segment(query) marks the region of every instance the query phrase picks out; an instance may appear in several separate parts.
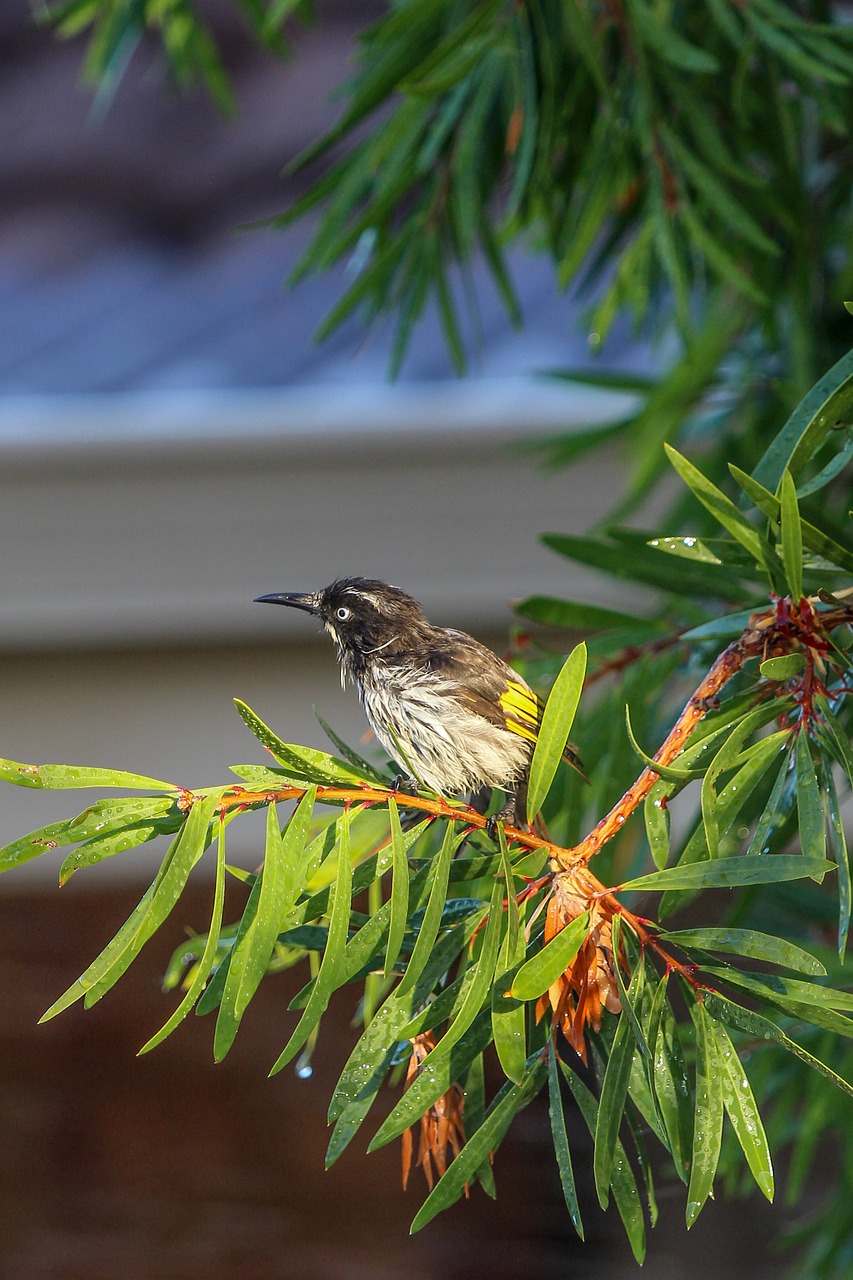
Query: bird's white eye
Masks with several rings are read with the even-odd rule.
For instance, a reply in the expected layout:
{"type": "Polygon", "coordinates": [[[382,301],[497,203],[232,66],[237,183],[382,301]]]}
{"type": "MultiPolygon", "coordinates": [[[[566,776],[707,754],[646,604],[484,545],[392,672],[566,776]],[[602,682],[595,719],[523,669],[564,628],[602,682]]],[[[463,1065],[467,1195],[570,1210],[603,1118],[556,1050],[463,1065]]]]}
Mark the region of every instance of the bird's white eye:
{"type": "Polygon", "coordinates": [[[343,605],[337,608],[335,615],[339,621],[346,621],[351,615],[351,610],[343,605]]]}

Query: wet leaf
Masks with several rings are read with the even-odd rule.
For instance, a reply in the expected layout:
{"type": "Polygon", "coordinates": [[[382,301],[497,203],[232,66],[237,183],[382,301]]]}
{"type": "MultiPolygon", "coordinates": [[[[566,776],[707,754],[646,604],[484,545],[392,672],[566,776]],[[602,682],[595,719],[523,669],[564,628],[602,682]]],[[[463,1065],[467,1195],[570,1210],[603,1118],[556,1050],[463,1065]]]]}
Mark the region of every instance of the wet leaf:
{"type": "Polygon", "coordinates": [[[796,741],[795,758],[797,785],[798,822],[800,843],[804,857],[823,859],[826,852],[826,831],[816,771],[807,734],[801,730],[796,741]]]}
{"type": "Polygon", "coordinates": [[[389,976],[399,955],[406,927],[409,899],[409,870],[406,850],[396,804],[393,799],[388,801],[388,810],[391,836],[392,858],[392,883],[390,915],[390,922],[384,968],[385,977],[389,976]]]}
{"type": "Polygon", "coordinates": [[[555,681],[543,711],[528,776],[527,809],[528,822],[532,822],[545,800],[566,747],[580,698],[586,671],[587,653],[585,644],[580,643],[569,655],[555,681]]]}
{"type": "Polygon", "coordinates": [[[564,971],[579,950],[587,935],[589,924],[589,914],[587,910],[563,928],[535,955],[521,966],[513,982],[511,990],[514,999],[525,1001],[536,999],[551,986],[564,971]]]}
{"type": "Polygon", "coordinates": [[[195,968],[191,982],[180,1003],[162,1028],[143,1045],[139,1052],[140,1056],[152,1050],[164,1041],[176,1028],[192,1009],[203,990],[214,965],[218,948],[224,901],[225,875],[225,823],[220,820],[218,829],[217,862],[213,905],[210,925],[203,952],[195,968]]]}
{"type": "Polygon", "coordinates": [[[750,929],[717,927],[671,931],[660,935],[664,940],[681,948],[729,952],[742,956],[747,956],[816,976],[826,976],[826,969],[818,959],[796,945],[778,937],[750,929]]]}
{"type": "Polygon", "coordinates": [[[634,1042],[628,1019],[623,1016],[618,1021],[609,1056],[601,1089],[595,1132],[595,1141],[593,1163],[596,1190],[602,1209],[607,1207],[620,1126],[624,1112],[634,1050],[634,1042]]]}
{"type": "Polygon", "coordinates": [[[251,731],[283,767],[293,775],[314,783],[346,788],[375,785],[374,778],[350,764],[320,751],[285,743],[241,700],[235,698],[235,704],[240,715],[251,731]]]}
{"type": "Polygon", "coordinates": [[[774,1193],[774,1178],[771,1157],[763,1125],[750,1086],[739,1057],[724,1027],[719,1022],[711,1022],[711,1026],[716,1045],[716,1055],[724,1105],[755,1181],[766,1198],[772,1202],[774,1193]]]}
{"type": "Polygon", "coordinates": [[[802,535],[796,489],[790,470],[786,469],[783,474],[779,489],[782,546],[786,577],[791,597],[795,602],[800,600],[803,594],[802,579],[803,562],[802,557],[802,535]]]}
{"type": "Polygon", "coordinates": [[[177,784],[122,771],[84,766],[24,764],[0,758],[0,780],[20,786],[39,789],[69,789],[121,787],[132,790],[179,791],[177,784]]]}
{"type": "Polygon", "coordinates": [[[689,1010],[696,1030],[696,1079],[693,1145],[686,1211],[686,1224],[688,1229],[694,1224],[709,1195],[713,1193],[713,1184],[719,1160],[723,1117],[723,1093],[717,1057],[713,1026],[703,1004],[693,1004],[689,1010]]]}
{"type": "Polygon", "coordinates": [[[809,877],[821,877],[835,866],[824,859],[795,855],[773,855],[771,856],[735,857],[707,862],[679,865],[638,877],[618,886],[618,892],[681,889],[697,890],[786,881],[809,877]]]}
{"type": "Polygon", "coordinates": [[[330,916],[328,941],[313,990],[297,1026],[270,1071],[270,1075],[276,1074],[298,1053],[325,1011],[333,993],[339,984],[339,972],[342,964],[351,911],[352,871],[350,856],[349,823],[350,814],[345,810],[337,850],[337,872],[330,916]]]}
{"type": "Polygon", "coordinates": [[[554,1147],[564,1196],[571,1221],[581,1241],[585,1238],[575,1184],[559,1082],[556,1051],[552,1043],[548,1053],[549,1113],[554,1147]]]}

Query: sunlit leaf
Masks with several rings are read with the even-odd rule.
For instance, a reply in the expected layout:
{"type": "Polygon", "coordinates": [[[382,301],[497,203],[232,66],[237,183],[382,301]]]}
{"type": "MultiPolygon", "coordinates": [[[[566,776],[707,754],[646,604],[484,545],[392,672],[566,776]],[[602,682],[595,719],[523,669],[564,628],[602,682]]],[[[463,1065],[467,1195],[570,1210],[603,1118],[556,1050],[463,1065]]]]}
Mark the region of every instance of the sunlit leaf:
{"type": "Polygon", "coordinates": [[[544,802],[566,747],[581,695],[586,670],[587,654],[586,647],[582,642],[570,653],[553,685],[544,709],[529,770],[527,792],[527,818],[531,823],[544,802]]]}
{"type": "Polygon", "coordinates": [[[589,912],[585,911],[560,930],[542,949],[522,965],[513,981],[511,991],[514,998],[523,1001],[535,999],[550,987],[565,970],[580,948],[587,935],[589,924],[589,912]]]}

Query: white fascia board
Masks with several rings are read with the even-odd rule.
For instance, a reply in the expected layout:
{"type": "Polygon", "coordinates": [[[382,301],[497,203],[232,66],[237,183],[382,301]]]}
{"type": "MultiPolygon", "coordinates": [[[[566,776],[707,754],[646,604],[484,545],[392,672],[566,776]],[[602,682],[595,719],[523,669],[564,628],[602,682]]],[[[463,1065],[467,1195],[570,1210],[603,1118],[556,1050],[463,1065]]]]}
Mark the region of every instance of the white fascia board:
{"type": "Polygon", "coordinates": [[[542,531],[584,532],[614,504],[623,480],[618,455],[599,452],[568,469],[548,476],[510,445],[614,421],[633,408],[633,399],[535,380],[511,379],[453,384],[336,385],[270,391],[186,392],[0,401],[0,541],[6,550],[0,599],[0,649],[22,651],[131,646],[247,643],[314,639],[312,628],[250,603],[255,595],[277,590],[317,588],[338,576],[360,574],[392,580],[422,599],[434,621],[500,632],[512,622],[509,600],[541,591],[623,604],[631,597],[545,550],[536,539],[542,531]]]}

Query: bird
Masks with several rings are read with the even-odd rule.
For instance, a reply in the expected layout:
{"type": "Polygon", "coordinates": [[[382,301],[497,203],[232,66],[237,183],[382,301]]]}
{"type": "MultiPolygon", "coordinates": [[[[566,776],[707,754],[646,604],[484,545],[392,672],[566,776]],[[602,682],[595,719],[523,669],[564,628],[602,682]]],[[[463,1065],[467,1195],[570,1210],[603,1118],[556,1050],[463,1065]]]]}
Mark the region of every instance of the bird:
{"type": "MultiPolygon", "coordinates": [[[[505,806],[493,817],[521,829],[526,827],[527,780],[544,705],[524,679],[491,650],[461,630],[433,626],[418,602],[400,588],[376,579],[346,576],[315,592],[284,592],[257,596],[254,602],[271,603],[302,610],[318,618],[336,645],[343,687],[351,680],[357,690],[369,724],[388,755],[404,769],[409,780],[444,797],[470,796],[475,807],[484,813],[495,787],[506,794],[505,806]]],[[[564,758],[579,768],[576,750],[568,743],[564,758]]]]}

